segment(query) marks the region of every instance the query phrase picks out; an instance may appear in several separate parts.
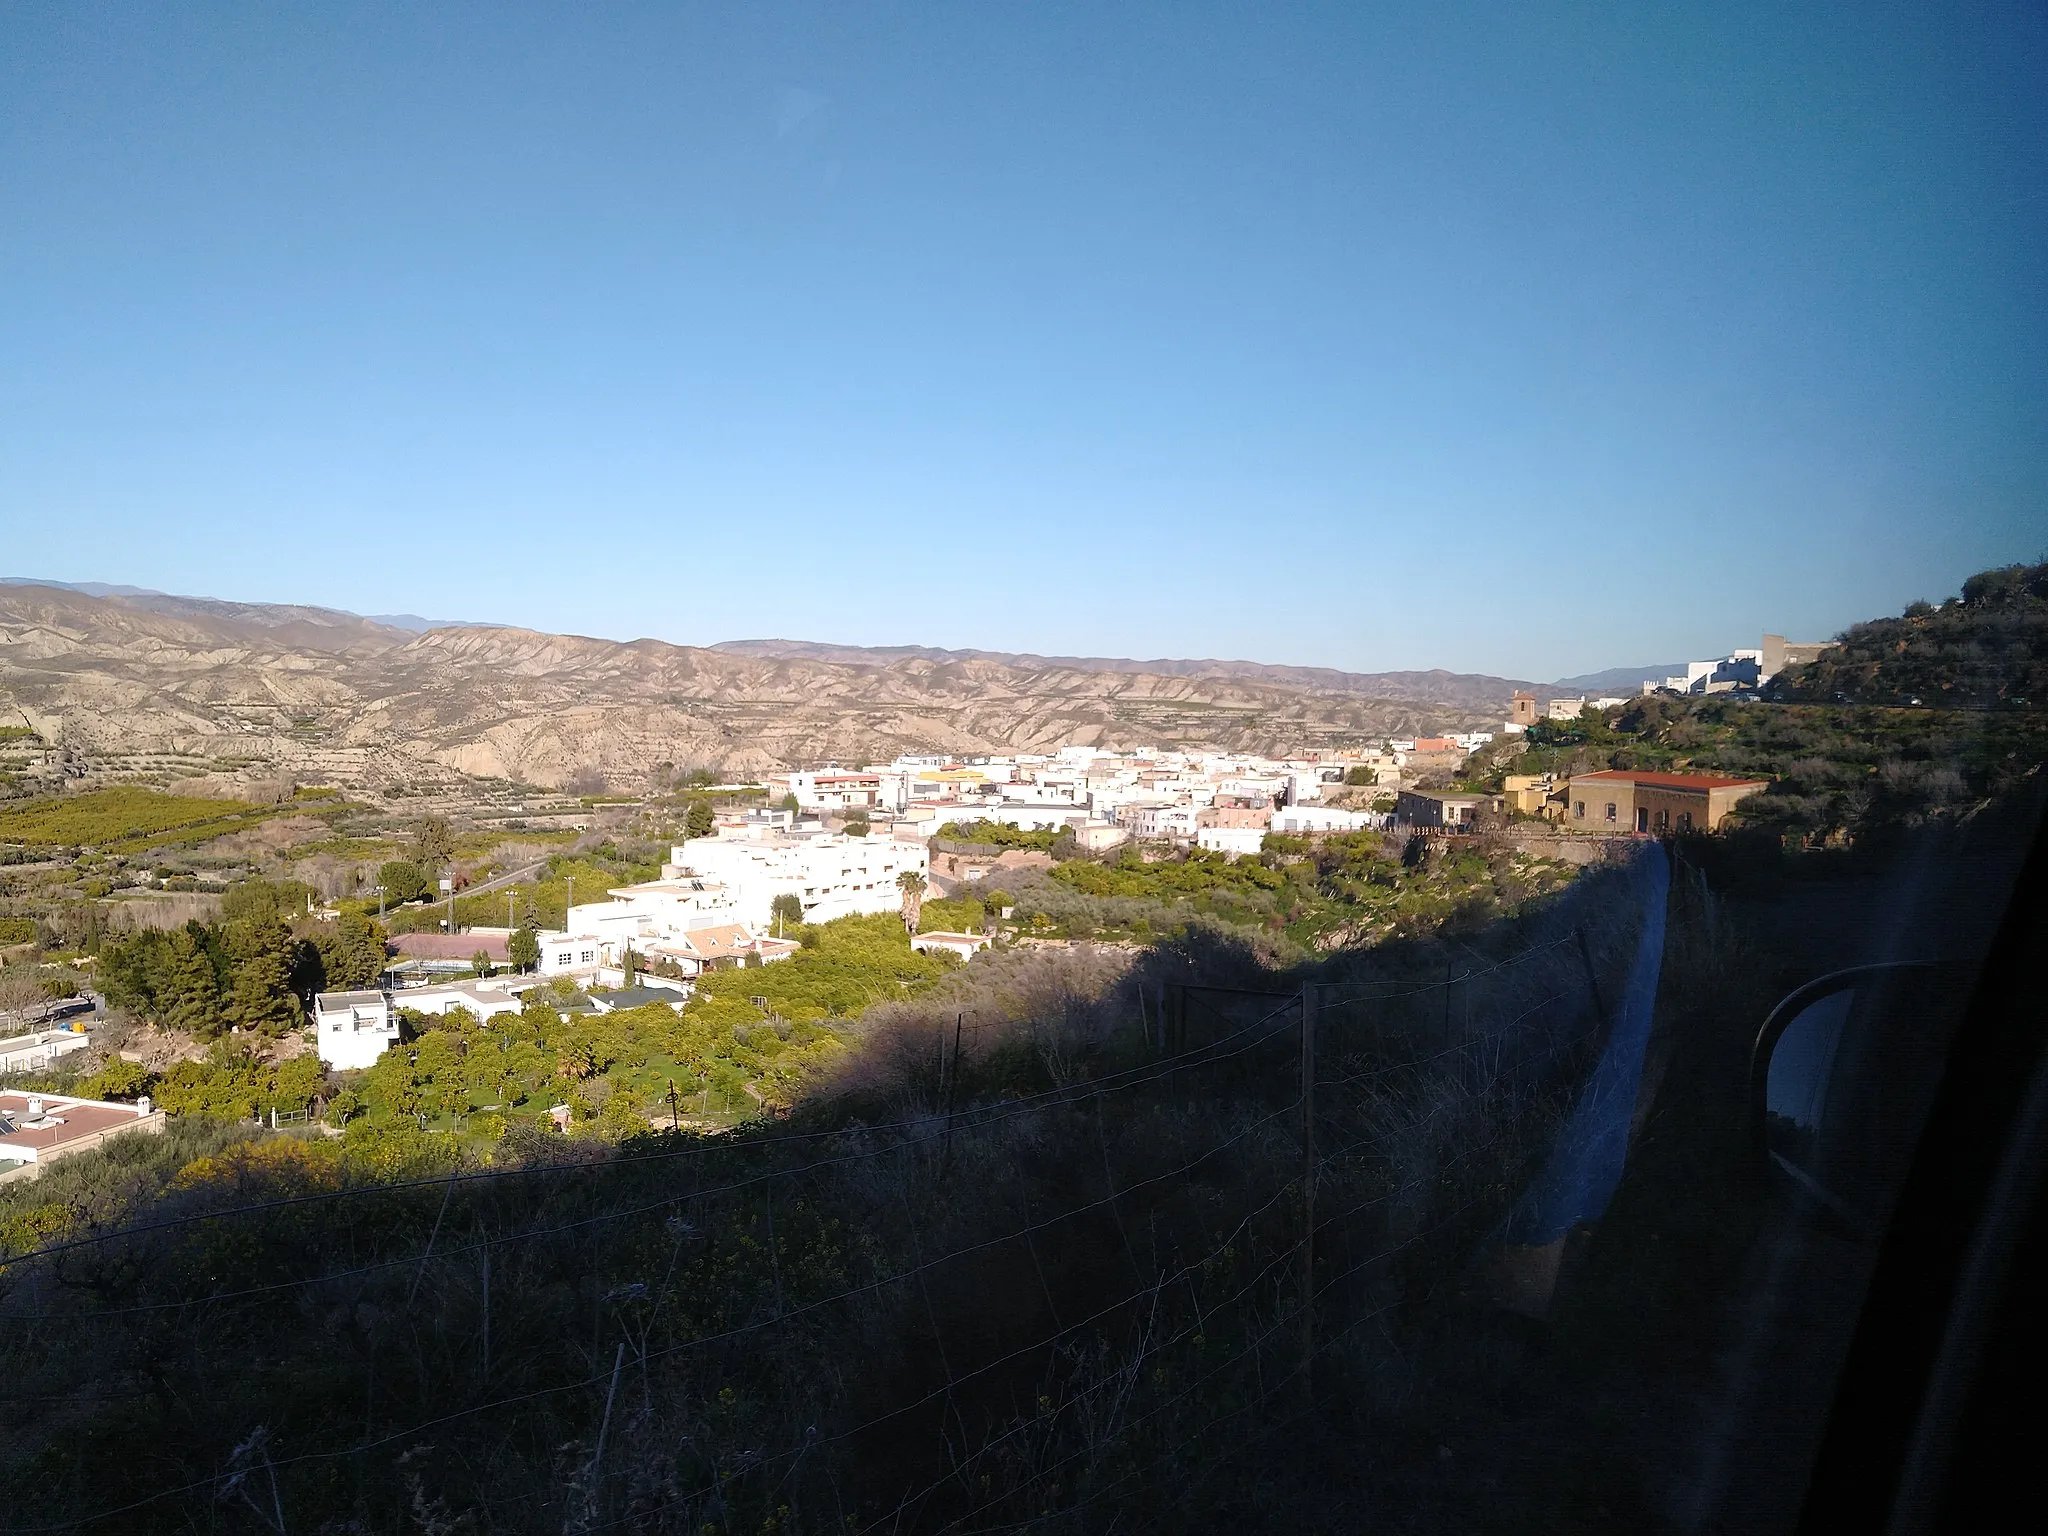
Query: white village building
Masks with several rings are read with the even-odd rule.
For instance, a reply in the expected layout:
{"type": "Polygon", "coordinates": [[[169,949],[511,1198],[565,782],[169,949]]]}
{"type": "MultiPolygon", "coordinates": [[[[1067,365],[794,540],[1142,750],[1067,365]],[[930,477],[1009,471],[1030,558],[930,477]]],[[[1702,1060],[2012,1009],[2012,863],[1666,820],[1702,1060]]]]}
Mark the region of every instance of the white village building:
{"type": "Polygon", "coordinates": [[[1391,816],[1360,810],[1349,810],[1318,805],[1294,805],[1275,812],[1272,823],[1272,831],[1285,834],[1338,833],[1381,828],[1391,823],[1391,816]]]}
{"type": "Polygon", "coordinates": [[[382,991],[360,990],[317,994],[315,1001],[314,1019],[318,1055],[323,1064],[337,1071],[369,1067],[399,1036],[399,1027],[389,997],[382,991]]]}
{"type": "Polygon", "coordinates": [[[806,922],[826,922],[845,916],[897,911],[903,898],[897,881],[906,871],[929,878],[929,855],[922,839],[884,833],[856,836],[834,833],[768,832],[743,826],[716,837],[693,839],[674,847],[668,877],[716,882],[726,890],[730,916],[724,918],[763,934],[771,930],[773,899],[784,894],[797,896],[806,922]]]}

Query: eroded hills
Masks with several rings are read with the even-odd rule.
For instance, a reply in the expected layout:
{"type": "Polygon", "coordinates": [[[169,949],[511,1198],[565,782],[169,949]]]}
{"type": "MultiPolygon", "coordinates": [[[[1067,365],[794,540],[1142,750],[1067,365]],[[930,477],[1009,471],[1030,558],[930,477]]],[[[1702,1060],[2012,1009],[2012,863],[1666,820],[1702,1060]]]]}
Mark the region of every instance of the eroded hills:
{"type": "Polygon", "coordinates": [[[963,754],[1084,744],[1292,751],[1472,727],[1500,719],[1514,681],[1446,673],[1352,674],[1241,663],[1158,663],[748,643],[707,649],[647,640],[625,642],[483,625],[414,630],[321,608],[0,585],[0,708],[70,760],[163,774],[285,775],[367,787],[469,776],[555,787],[578,783],[637,790],[690,767],[743,776],[821,760],[868,761],[913,751],[963,754]]]}

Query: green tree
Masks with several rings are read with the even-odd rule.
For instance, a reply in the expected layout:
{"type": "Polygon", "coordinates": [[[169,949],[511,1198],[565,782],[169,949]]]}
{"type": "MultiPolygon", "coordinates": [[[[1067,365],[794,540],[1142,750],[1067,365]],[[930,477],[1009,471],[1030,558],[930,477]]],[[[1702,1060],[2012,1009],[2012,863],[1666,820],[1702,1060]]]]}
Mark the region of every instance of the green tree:
{"type": "Polygon", "coordinates": [[[779,803],[779,808],[792,813],[798,812],[801,808],[800,803],[796,795],[792,792],[785,795],[779,803]]]}
{"type": "Polygon", "coordinates": [[[326,952],[315,938],[293,937],[290,942],[288,988],[304,1006],[310,1006],[312,999],[322,991],[331,990],[327,979],[326,952]]]}
{"type": "Polygon", "coordinates": [[[221,914],[223,921],[246,919],[290,919],[304,912],[314,894],[311,887],[297,881],[273,881],[257,879],[239,882],[229,888],[222,897],[221,914]]]}
{"type": "Polygon", "coordinates": [[[146,929],[104,946],[97,968],[98,983],[111,1004],[134,1013],[159,1018],[167,1016],[175,1001],[173,978],[175,955],[175,936],[162,930],[146,929]]]}
{"type": "Polygon", "coordinates": [[[598,1117],[599,1132],[610,1139],[621,1139],[627,1136],[645,1133],[649,1128],[643,1101],[638,1093],[621,1083],[608,1096],[598,1117]]]}
{"type": "Polygon", "coordinates": [[[384,864],[379,871],[379,883],[387,899],[396,905],[426,897],[431,889],[428,876],[415,862],[394,860],[384,864]]]}
{"type": "Polygon", "coordinates": [[[540,946],[537,935],[531,926],[521,926],[508,939],[508,957],[511,965],[520,972],[530,971],[538,966],[540,959],[540,946]]]}
{"type": "Polygon", "coordinates": [[[685,822],[686,837],[693,839],[711,836],[715,829],[715,818],[710,802],[700,799],[691,801],[686,811],[685,822]]]}
{"type": "Polygon", "coordinates": [[[491,977],[493,970],[493,965],[490,957],[484,949],[478,949],[471,957],[472,968],[479,977],[491,977]]]}
{"type": "Polygon", "coordinates": [[[787,926],[801,926],[804,920],[801,898],[793,892],[785,892],[774,897],[771,903],[771,916],[775,923],[776,933],[779,937],[787,926]]]}
{"type": "Polygon", "coordinates": [[[131,1062],[117,1056],[108,1059],[95,1075],[81,1083],[78,1091],[85,1097],[98,1099],[131,1101],[151,1087],[154,1075],[138,1062],[131,1062]]]}
{"type": "Polygon", "coordinates": [[[385,967],[387,935],[370,916],[349,910],[342,913],[334,926],[330,946],[324,953],[327,985],[335,989],[355,989],[369,986],[377,980],[385,967]]]}
{"type": "Polygon", "coordinates": [[[414,847],[415,861],[425,870],[430,872],[442,869],[452,861],[456,850],[455,840],[447,820],[437,817],[430,817],[419,823],[414,832],[414,847]]]}
{"type": "Polygon", "coordinates": [[[236,923],[229,926],[228,949],[235,966],[225,1014],[230,1022],[244,1029],[275,1036],[303,1022],[302,1009],[290,986],[293,939],[281,921],[236,923]]]}
{"type": "Polygon", "coordinates": [[[857,811],[844,820],[842,830],[846,835],[864,837],[869,835],[871,828],[869,817],[865,811],[857,811]]]}
{"type": "Polygon", "coordinates": [[[218,976],[200,924],[192,923],[176,935],[163,982],[160,1006],[166,1024],[205,1039],[217,1034],[223,1026],[218,976]]]}

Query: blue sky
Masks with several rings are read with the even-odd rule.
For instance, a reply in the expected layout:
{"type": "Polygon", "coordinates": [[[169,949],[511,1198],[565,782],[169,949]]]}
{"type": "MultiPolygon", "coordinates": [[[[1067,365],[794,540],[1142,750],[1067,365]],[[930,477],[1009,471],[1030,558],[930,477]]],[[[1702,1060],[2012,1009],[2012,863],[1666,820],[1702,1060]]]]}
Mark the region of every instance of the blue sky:
{"type": "Polygon", "coordinates": [[[1749,645],[1763,628],[1812,637],[2048,548],[2048,32],[2040,7],[1351,5],[9,6],[0,27],[0,572],[693,642],[757,636],[1554,675],[1749,645]]]}

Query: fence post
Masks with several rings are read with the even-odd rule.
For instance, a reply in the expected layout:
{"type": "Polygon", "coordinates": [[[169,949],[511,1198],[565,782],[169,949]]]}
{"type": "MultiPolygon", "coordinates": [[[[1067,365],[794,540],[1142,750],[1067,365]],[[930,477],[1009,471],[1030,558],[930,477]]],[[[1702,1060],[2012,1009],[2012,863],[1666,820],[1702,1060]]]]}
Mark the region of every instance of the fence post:
{"type": "Polygon", "coordinates": [[[958,1081],[961,1065],[962,1034],[964,1023],[964,1012],[957,1015],[950,1073],[946,1076],[944,1101],[945,1115],[944,1148],[942,1170],[949,1169],[950,1163],[958,1081]]]}
{"type": "Polygon", "coordinates": [[[481,1289],[482,1311],[481,1350],[482,1360],[482,1378],[487,1383],[490,1373],[491,1262],[489,1242],[487,1238],[481,1246],[481,1289]]]}
{"type": "Polygon", "coordinates": [[[1315,983],[1304,983],[1301,990],[1300,1074],[1303,1205],[1303,1233],[1301,1247],[1301,1335],[1303,1391],[1313,1401],[1313,1371],[1315,1344],[1315,1252],[1317,1161],[1315,1143],[1316,1032],[1320,990],[1315,983]]]}

